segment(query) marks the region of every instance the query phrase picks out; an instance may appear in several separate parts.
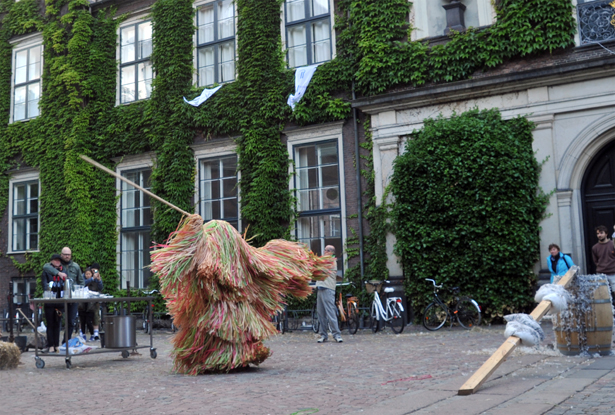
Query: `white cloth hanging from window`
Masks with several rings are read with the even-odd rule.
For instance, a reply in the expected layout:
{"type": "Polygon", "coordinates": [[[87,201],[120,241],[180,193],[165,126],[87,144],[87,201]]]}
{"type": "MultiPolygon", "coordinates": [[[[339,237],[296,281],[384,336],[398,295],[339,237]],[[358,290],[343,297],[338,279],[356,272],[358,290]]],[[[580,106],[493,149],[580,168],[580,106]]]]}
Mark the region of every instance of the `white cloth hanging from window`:
{"type": "Polygon", "coordinates": [[[295,106],[301,99],[305,93],[306,90],[318,65],[313,65],[297,68],[295,74],[295,94],[290,95],[287,101],[288,105],[294,110],[295,106]]]}
{"type": "Polygon", "coordinates": [[[194,99],[190,101],[188,101],[184,96],[184,101],[189,104],[193,106],[197,107],[207,100],[208,99],[223,86],[221,85],[217,87],[212,89],[204,89],[200,95],[194,99]]]}

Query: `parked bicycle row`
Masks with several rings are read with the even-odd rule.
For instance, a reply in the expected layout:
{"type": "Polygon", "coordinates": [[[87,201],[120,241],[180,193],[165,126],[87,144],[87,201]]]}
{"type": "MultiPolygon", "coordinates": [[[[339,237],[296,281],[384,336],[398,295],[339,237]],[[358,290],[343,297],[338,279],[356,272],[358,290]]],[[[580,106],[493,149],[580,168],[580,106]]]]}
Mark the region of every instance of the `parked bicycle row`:
{"type": "MultiPolygon", "coordinates": [[[[389,326],[394,333],[401,334],[408,323],[409,310],[404,307],[404,302],[402,297],[394,295],[394,288],[384,286],[392,282],[387,280],[373,280],[364,282],[367,293],[373,295],[372,303],[368,306],[360,306],[358,297],[351,293],[343,294],[343,287],[354,284],[348,283],[337,283],[336,287],[340,290],[336,293],[335,303],[336,321],[340,332],[347,330],[349,334],[354,334],[360,329],[370,329],[375,333],[389,326]]],[[[467,296],[460,295],[460,287],[447,288],[432,279],[425,279],[433,284],[433,300],[425,307],[420,316],[421,323],[427,330],[436,331],[443,327],[448,323],[451,328],[455,323],[466,330],[480,325],[482,319],[480,307],[476,301],[467,296]],[[444,297],[440,295],[440,290],[449,293],[444,297]]],[[[318,304],[314,304],[311,310],[290,310],[286,309],[274,316],[273,321],[280,333],[295,330],[313,330],[315,334],[320,332],[320,322],[318,312],[318,304]]],[[[328,330],[334,332],[329,324],[328,330]]]]}

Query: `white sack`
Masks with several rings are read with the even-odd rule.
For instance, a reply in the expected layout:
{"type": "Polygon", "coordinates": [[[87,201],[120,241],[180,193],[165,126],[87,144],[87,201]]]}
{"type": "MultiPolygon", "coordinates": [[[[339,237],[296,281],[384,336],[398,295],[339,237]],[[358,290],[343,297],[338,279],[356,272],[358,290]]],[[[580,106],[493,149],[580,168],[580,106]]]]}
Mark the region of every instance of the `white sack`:
{"type": "Polygon", "coordinates": [[[563,286],[554,284],[545,284],[538,290],[535,296],[535,301],[539,303],[544,300],[549,300],[552,304],[552,308],[549,313],[558,313],[563,311],[568,308],[568,302],[572,300],[572,298],[570,294],[563,286]]]}
{"type": "Polygon", "coordinates": [[[513,335],[520,338],[524,345],[528,345],[530,346],[537,345],[544,340],[544,333],[539,323],[535,321],[532,317],[526,314],[512,314],[503,317],[508,323],[505,332],[506,337],[513,335]]]}

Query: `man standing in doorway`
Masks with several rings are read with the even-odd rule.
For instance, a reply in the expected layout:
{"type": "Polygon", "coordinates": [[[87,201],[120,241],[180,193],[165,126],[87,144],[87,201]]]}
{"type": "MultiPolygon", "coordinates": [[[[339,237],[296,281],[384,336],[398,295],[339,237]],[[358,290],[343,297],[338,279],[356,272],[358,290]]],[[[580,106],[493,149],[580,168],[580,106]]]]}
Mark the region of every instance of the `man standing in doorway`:
{"type": "MultiPolygon", "coordinates": [[[[58,276],[64,280],[66,279],[70,279],[73,286],[76,284],[83,285],[84,281],[79,265],[72,261],[72,250],[68,247],[64,247],[61,252],[61,261],[64,271],[59,271],[49,263],[45,264],[43,268],[45,272],[53,276],[58,276]]],[[[78,309],[76,303],[68,303],[68,318],[67,327],[70,339],[74,330],[74,325],[76,320],[78,309]]]]}
{"type": "Polygon", "coordinates": [[[592,254],[593,260],[596,266],[596,272],[606,274],[613,291],[615,280],[615,247],[612,241],[607,238],[607,228],[602,225],[597,227],[596,226],[596,231],[599,242],[592,247],[592,254]]]}
{"type": "MultiPolygon", "coordinates": [[[[339,344],[343,342],[339,328],[336,315],[335,296],[336,279],[337,273],[332,273],[323,281],[316,281],[317,293],[317,311],[318,315],[320,336],[317,343],[322,343],[328,340],[328,330],[330,327],[334,338],[339,344]]],[[[329,255],[335,257],[335,249],[332,245],[327,245],[324,250],[324,255],[329,255]]]]}

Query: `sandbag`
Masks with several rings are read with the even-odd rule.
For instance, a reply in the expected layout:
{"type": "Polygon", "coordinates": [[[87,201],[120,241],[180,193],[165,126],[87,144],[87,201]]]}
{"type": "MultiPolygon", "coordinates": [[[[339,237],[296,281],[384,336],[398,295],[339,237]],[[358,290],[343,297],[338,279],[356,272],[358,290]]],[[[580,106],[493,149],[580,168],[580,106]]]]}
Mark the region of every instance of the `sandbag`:
{"type": "Polygon", "coordinates": [[[505,337],[515,336],[521,339],[523,345],[530,346],[535,346],[544,340],[544,333],[538,322],[537,322],[530,316],[526,314],[512,314],[503,317],[508,322],[505,331],[505,337]]]}
{"type": "Polygon", "coordinates": [[[535,301],[539,303],[544,300],[548,300],[552,303],[552,307],[549,311],[550,314],[560,313],[568,308],[568,303],[572,298],[570,294],[563,286],[555,284],[545,284],[538,290],[535,296],[535,301]]]}

